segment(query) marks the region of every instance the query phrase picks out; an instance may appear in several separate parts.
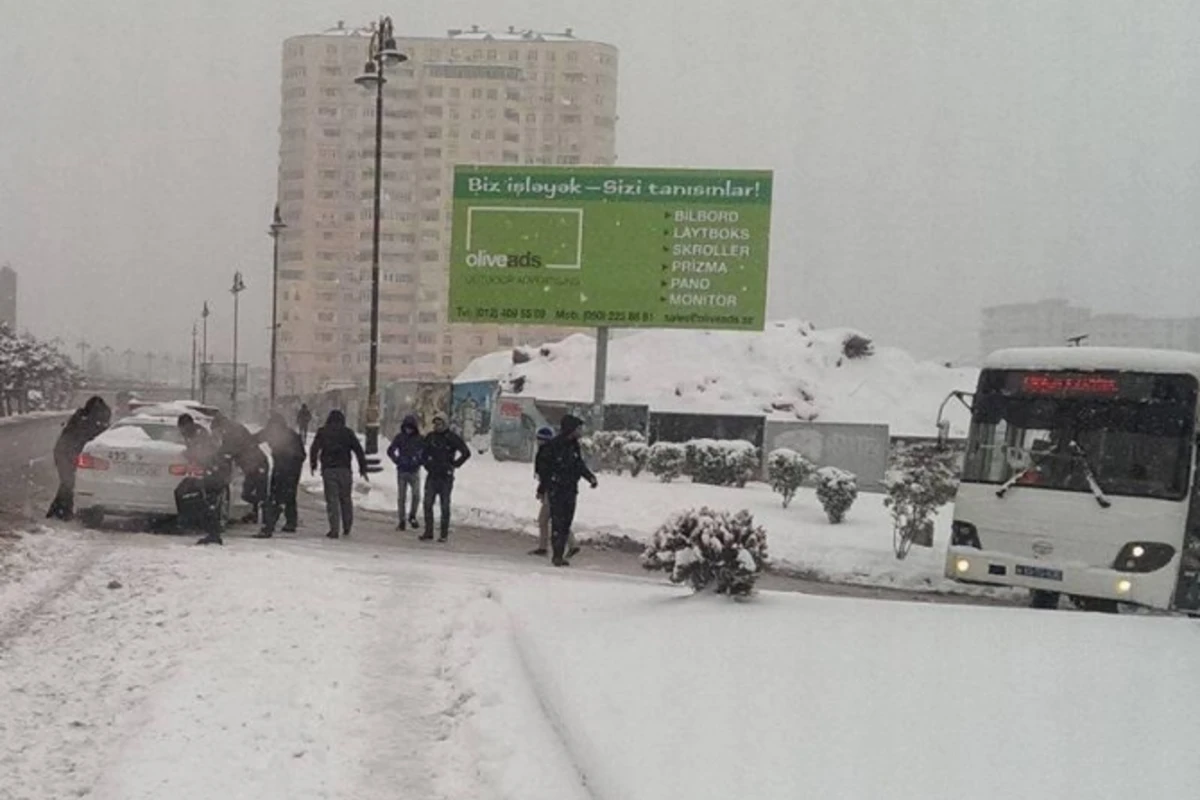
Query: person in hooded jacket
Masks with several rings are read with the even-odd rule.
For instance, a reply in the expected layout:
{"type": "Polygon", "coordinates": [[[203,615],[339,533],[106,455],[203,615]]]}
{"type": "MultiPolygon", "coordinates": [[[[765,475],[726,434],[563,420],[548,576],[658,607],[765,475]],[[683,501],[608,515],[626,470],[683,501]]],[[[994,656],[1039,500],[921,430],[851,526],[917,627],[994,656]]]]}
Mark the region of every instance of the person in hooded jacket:
{"type": "Polygon", "coordinates": [[[271,413],[263,432],[263,438],[270,448],[274,467],[271,474],[269,495],[264,508],[263,528],[255,538],[270,538],[281,513],[285,516],[285,523],[282,531],[286,533],[296,532],[298,526],[297,491],[306,457],[304,442],[297,432],[289,428],[283,416],[278,413],[271,413]]]}
{"type": "Polygon", "coordinates": [[[76,474],[76,462],[86,444],[108,428],[111,418],[111,409],[100,396],[91,396],[81,409],[76,410],[65,424],[54,446],[53,455],[60,482],[58,490],[46,515],[47,518],[72,519],[74,512],[74,494],[76,474]]]}
{"type": "Polygon", "coordinates": [[[229,484],[232,468],[231,458],[221,452],[219,444],[211,434],[196,422],[192,415],[184,413],[177,418],[177,425],[186,446],[184,456],[193,473],[182,480],[175,490],[175,499],[181,526],[188,527],[194,525],[206,532],[197,545],[223,544],[222,531],[225,522],[221,513],[222,498],[229,484]]]}
{"type": "Polygon", "coordinates": [[[553,562],[555,566],[570,566],[565,556],[577,505],[578,483],[581,479],[586,480],[594,490],[598,485],[597,478],[586,465],[579,441],[584,421],[568,413],[561,421],[559,434],[544,446],[541,468],[538,472],[539,482],[538,490],[547,496],[551,520],[552,534],[553,562]]]}
{"type": "Polygon", "coordinates": [[[398,485],[398,513],[399,519],[397,530],[406,530],[406,523],[414,529],[418,528],[417,512],[420,504],[420,472],[424,449],[424,442],[419,430],[418,421],[415,415],[410,414],[403,419],[400,431],[392,441],[387,451],[387,455],[396,466],[398,485]],[[406,518],[406,495],[411,492],[411,509],[406,518]]]}
{"type": "Polygon", "coordinates": [[[306,403],[302,403],[297,415],[296,421],[300,436],[302,440],[306,440],[309,427],[312,420],[312,413],[306,403]]]}
{"type": "Polygon", "coordinates": [[[346,425],[344,413],[339,410],[333,410],[328,413],[325,425],[318,429],[314,437],[309,456],[311,469],[314,474],[319,463],[321,467],[324,486],[324,493],[330,529],[326,536],[332,539],[339,539],[341,531],[348,537],[351,531],[354,516],[352,498],[353,481],[352,458],[357,460],[360,473],[364,480],[369,480],[368,467],[364,450],[356,435],[346,425]]]}
{"type": "Polygon", "coordinates": [[[212,428],[220,440],[220,450],[222,454],[231,458],[243,474],[242,500],[250,505],[250,510],[242,519],[242,523],[258,523],[260,508],[265,506],[269,491],[270,463],[260,447],[261,440],[243,425],[217,412],[212,421],[212,428]]]}
{"type": "Polygon", "coordinates": [[[440,501],[440,528],[439,543],[448,541],[452,490],[454,482],[454,474],[470,457],[470,451],[461,437],[449,428],[446,417],[440,413],[433,416],[433,431],[425,437],[422,464],[426,471],[424,510],[425,524],[423,533],[419,538],[423,540],[433,539],[434,503],[440,501]]]}
{"type": "MultiPolygon", "coordinates": [[[[529,555],[542,556],[548,555],[551,536],[551,522],[549,500],[546,492],[541,490],[541,476],[546,464],[546,445],[555,437],[555,432],[552,427],[545,426],[537,429],[536,436],[538,444],[535,459],[535,477],[538,481],[538,488],[536,496],[540,503],[538,522],[539,537],[537,547],[530,551],[529,555]]],[[[566,555],[568,559],[578,552],[573,531],[569,536],[566,555]]]]}

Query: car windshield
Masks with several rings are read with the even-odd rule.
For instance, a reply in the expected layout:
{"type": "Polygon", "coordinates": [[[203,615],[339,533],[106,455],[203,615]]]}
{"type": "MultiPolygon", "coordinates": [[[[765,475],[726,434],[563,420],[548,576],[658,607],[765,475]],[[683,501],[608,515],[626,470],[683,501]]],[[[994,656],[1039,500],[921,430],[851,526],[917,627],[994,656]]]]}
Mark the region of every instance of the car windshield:
{"type": "Polygon", "coordinates": [[[1020,487],[1090,492],[1089,471],[1105,494],[1180,499],[1186,494],[1196,399],[1195,385],[1143,397],[1037,396],[1006,391],[988,383],[985,375],[975,401],[963,481],[1002,484],[1013,482],[1020,487]]]}

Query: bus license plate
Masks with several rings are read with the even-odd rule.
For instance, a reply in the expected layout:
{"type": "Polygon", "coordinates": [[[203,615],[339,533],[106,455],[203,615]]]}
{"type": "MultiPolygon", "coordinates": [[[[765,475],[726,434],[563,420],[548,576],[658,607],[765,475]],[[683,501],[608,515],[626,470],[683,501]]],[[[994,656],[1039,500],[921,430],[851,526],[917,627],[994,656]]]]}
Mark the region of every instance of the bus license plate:
{"type": "Polygon", "coordinates": [[[1021,576],[1056,581],[1063,581],[1063,574],[1061,570],[1047,568],[1022,565],[1016,565],[1015,569],[1016,575],[1021,576]]]}

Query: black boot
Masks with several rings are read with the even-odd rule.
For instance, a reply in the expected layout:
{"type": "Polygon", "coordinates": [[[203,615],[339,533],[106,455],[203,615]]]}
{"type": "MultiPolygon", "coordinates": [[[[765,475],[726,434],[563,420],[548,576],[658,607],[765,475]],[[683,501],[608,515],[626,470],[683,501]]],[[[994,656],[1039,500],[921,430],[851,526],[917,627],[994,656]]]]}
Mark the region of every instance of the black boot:
{"type": "Polygon", "coordinates": [[[223,540],[220,534],[210,533],[200,539],[195,543],[198,545],[211,545],[209,544],[223,545],[223,540]]]}
{"type": "Polygon", "coordinates": [[[333,531],[329,531],[326,535],[327,538],[334,539],[339,539],[339,534],[333,531]]]}
{"type": "Polygon", "coordinates": [[[431,541],[433,538],[433,533],[427,530],[420,536],[418,538],[423,541],[431,541]]]}
{"type": "Polygon", "coordinates": [[[273,537],[273,532],[270,530],[264,529],[257,533],[251,538],[260,539],[268,539],[273,537]]]}

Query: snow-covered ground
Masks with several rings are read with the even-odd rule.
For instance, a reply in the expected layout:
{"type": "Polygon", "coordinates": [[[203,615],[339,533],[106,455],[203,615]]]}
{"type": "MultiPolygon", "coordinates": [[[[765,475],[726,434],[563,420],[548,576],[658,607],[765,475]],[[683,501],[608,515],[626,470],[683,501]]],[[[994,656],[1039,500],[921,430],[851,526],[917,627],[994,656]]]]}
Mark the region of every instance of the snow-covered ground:
{"type": "Polygon", "coordinates": [[[0,417],[0,427],[19,424],[33,420],[44,419],[49,419],[59,417],[66,418],[70,416],[72,412],[68,410],[44,410],[20,414],[16,414],[4,417],[0,417]]]}
{"type": "MultiPolygon", "coordinates": [[[[973,391],[979,371],[972,368],[951,369],[936,363],[918,361],[900,349],[876,346],[873,355],[851,360],[843,355],[843,341],[855,332],[848,329],[814,329],[807,323],[793,320],[769,323],[763,333],[659,330],[638,331],[612,339],[609,349],[607,396],[609,403],[648,404],[652,410],[738,414],[766,414],[770,419],[888,424],[893,435],[935,436],[937,409],[951,390],[973,391]]],[[[547,400],[589,401],[593,395],[595,341],[579,333],[558,343],[523,350],[531,360],[514,365],[511,351],[502,351],[476,359],[456,380],[461,381],[525,379],[521,394],[547,400]]],[[[964,435],[969,415],[957,402],[946,406],[954,435],[964,435]]]]}
{"type": "Polygon", "coordinates": [[[26,592],[27,624],[0,636],[0,798],[232,798],[619,798],[627,800],[825,797],[902,800],[1193,796],[1200,779],[1197,759],[1200,644],[1192,620],[869,601],[767,593],[740,604],[647,580],[609,578],[530,565],[465,566],[450,555],[319,540],[237,541],[222,549],[200,549],[175,540],[48,531],[18,540],[15,547],[87,553],[88,567],[49,595],[33,573],[56,569],[50,561],[24,572],[9,597],[26,592]]]}
{"type": "MultiPolygon", "coordinates": [[[[972,593],[993,591],[959,585],[942,578],[944,554],[949,535],[950,515],[948,507],[937,521],[934,549],[914,547],[905,561],[898,561],[892,551],[892,520],[882,504],[883,495],[861,493],[842,525],[830,525],[812,489],[802,489],[787,509],[782,508],[781,499],[764,484],[754,482],[743,489],[698,485],[685,479],[665,485],[649,474],[635,478],[603,474],[597,491],[582,488],[575,528],[580,539],[614,536],[646,542],[674,511],[705,506],[727,511],[750,510],[756,521],[767,529],[770,555],[777,564],[831,580],[880,586],[972,593]]],[[[531,465],[496,461],[489,454],[475,455],[457,474],[453,496],[455,520],[459,523],[536,534],[537,503],[531,465]]],[[[372,510],[395,512],[397,491],[394,473],[390,469],[375,478],[368,491],[355,494],[359,506],[372,510]]],[[[310,493],[320,494],[320,476],[305,476],[304,486],[310,493]]]]}

